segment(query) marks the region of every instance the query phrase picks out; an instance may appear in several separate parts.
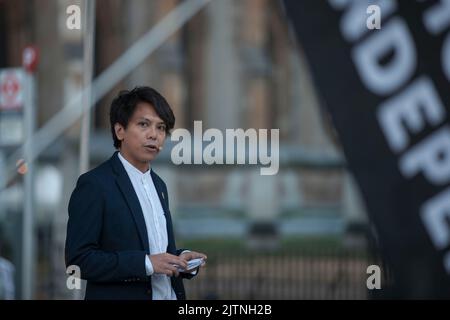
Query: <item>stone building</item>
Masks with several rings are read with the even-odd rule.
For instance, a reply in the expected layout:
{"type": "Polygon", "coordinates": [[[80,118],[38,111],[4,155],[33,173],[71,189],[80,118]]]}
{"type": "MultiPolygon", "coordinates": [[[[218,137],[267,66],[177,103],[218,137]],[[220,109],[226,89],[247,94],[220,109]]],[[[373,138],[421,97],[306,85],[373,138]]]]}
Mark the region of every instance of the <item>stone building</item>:
{"type": "MultiPolygon", "coordinates": [[[[247,237],[253,225],[272,224],[279,236],[343,234],[350,223],[365,222],[365,215],[351,177],[345,169],[345,162],[327,115],[313,84],[300,46],[294,40],[279,2],[268,0],[214,0],[208,4],[99,101],[92,112],[90,151],[90,167],[94,166],[108,158],[113,151],[108,115],[111,99],[119,90],[140,85],[149,85],[160,91],[170,103],[176,116],[176,128],[193,129],[194,121],[201,120],[204,128],[216,128],[222,131],[232,128],[279,129],[280,143],[280,170],[276,176],[260,176],[259,165],[226,165],[222,166],[192,165],[175,166],[170,160],[170,147],[165,149],[155,167],[167,183],[171,196],[171,209],[179,237],[247,237]]],[[[36,74],[38,127],[43,127],[83,86],[83,63],[82,30],[67,30],[65,23],[67,18],[66,7],[72,4],[80,5],[83,13],[83,1],[57,0],[0,0],[0,68],[20,66],[22,49],[29,43],[37,45],[40,51],[40,63],[36,74]]],[[[42,263],[38,272],[47,275],[36,284],[43,298],[61,297],[67,294],[59,284],[64,283],[63,254],[68,199],[78,176],[80,124],[76,121],[39,156],[37,170],[50,170],[53,180],[46,188],[60,187],[60,197],[45,207],[37,198],[37,245],[42,263]]],[[[97,76],[105,70],[136,41],[182,2],[177,0],[96,0],[95,64],[93,73],[97,76]]],[[[1,192],[13,209],[0,211],[0,222],[4,229],[18,228],[20,211],[20,187],[1,192]]],[[[11,149],[2,151],[7,156],[11,149]]],[[[12,231],[6,236],[13,237],[12,231]]]]}

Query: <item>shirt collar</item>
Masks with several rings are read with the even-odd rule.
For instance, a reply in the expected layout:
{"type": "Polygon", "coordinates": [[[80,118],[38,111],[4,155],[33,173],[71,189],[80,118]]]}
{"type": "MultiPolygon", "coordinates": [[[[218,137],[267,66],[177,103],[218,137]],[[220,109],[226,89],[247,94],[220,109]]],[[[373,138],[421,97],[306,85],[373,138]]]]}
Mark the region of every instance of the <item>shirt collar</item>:
{"type": "Polygon", "coordinates": [[[150,177],[150,172],[151,168],[149,164],[149,170],[148,170],[144,173],[143,173],[122,156],[120,152],[119,151],[118,156],[128,174],[134,177],[139,179],[142,178],[146,178],[150,177]]]}

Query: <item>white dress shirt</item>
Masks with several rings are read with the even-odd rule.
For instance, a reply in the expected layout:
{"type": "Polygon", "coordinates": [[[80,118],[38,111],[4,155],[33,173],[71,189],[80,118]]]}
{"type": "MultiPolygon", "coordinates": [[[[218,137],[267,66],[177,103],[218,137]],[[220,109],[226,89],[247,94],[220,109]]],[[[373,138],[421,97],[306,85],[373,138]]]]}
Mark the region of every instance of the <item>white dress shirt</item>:
{"type": "MultiPolygon", "coordinates": [[[[156,254],[165,253],[168,245],[168,239],[166,225],[166,221],[162,207],[155,187],[150,174],[150,169],[143,173],[126,160],[119,151],[118,156],[124,167],[130,179],[139,200],[144,217],[149,242],[150,254],[156,254]]],[[[172,288],[170,279],[167,275],[154,273],[153,267],[150,259],[146,256],[144,261],[147,275],[151,275],[152,287],[152,298],[155,300],[177,300],[174,290],[172,288]]]]}

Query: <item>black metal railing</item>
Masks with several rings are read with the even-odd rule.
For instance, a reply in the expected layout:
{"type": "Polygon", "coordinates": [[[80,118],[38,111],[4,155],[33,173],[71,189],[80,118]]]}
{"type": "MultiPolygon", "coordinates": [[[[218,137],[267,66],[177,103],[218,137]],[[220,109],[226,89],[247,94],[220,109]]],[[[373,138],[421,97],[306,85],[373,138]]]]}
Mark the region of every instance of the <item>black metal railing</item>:
{"type": "Polygon", "coordinates": [[[188,299],[268,299],[272,300],[307,299],[369,299],[373,297],[372,292],[367,287],[367,279],[371,275],[367,273],[367,267],[374,264],[379,265],[381,270],[381,287],[389,285],[390,280],[379,258],[360,249],[326,248],[301,248],[294,250],[286,250],[274,252],[224,252],[213,254],[209,254],[207,266],[201,270],[199,275],[193,279],[185,281],[188,299]]]}

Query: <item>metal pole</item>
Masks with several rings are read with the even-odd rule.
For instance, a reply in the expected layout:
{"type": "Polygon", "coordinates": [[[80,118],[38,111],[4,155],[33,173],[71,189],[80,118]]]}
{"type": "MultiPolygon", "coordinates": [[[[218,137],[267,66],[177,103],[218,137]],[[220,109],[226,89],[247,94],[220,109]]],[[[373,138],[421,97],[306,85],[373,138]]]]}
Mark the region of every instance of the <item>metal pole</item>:
{"type": "Polygon", "coordinates": [[[85,0],[86,15],[85,14],[83,46],[84,46],[84,87],[87,88],[84,96],[83,97],[83,114],[81,126],[80,151],[80,166],[79,170],[81,175],[89,169],[89,144],[91,115],[90,110],[92,95],[91,85],[93,72],[94,47],[95,35],[95,14],[96,0],[85,0]]]}
{"type": "MultiPolygon", "coordinates": [[[[28,169],[24,175],[24,203],[22,227],[22,274],[21,291],[22,299],[28,300],[33,298],[35,281],[34,272],[35,268],[34,217],[34,190],[33,186],[34,182],[34,168],[31,145],[24,150],[25,160],[28,169]]],[[[25,131],[26,140],[31,139],[35,129],[35,96],[34,98],[35,91],[34,74],[25,72],[25,89],[26,95],[24,115],[25,131]]]]}
{"type": "MultiPolygon", "coordinates": [[[[0,148],[0,185],[5,184],[6,184],[6,159],[2,149],[0,148]]],[[[0,194],[0,216],[5,208],[4,201],[2,198],[1,192],[0,194]]]]}
{"type": "MultiPolygon", "coordinates": [[[[79,174],[82,174],[89,170],[90,156],[89,152],[90,136],[91,112],[90,108],[92,101],[92,90],[91,86],[93,71],[94,50],[95,38],[95,16],[96,0],[85,0],[84,3],[86,13],[83,26],[84,30],[83,43],[83,51],[84,49],[83,62],[83,81],[86,91],[83,97],[83,113],[81,125],[80,142],[79,174]]],[[[85,280],[82,283],[82,290],[74,290],[74,299],[79,300],[83,298],[83,294],[85,290],[85,280]]]]}

